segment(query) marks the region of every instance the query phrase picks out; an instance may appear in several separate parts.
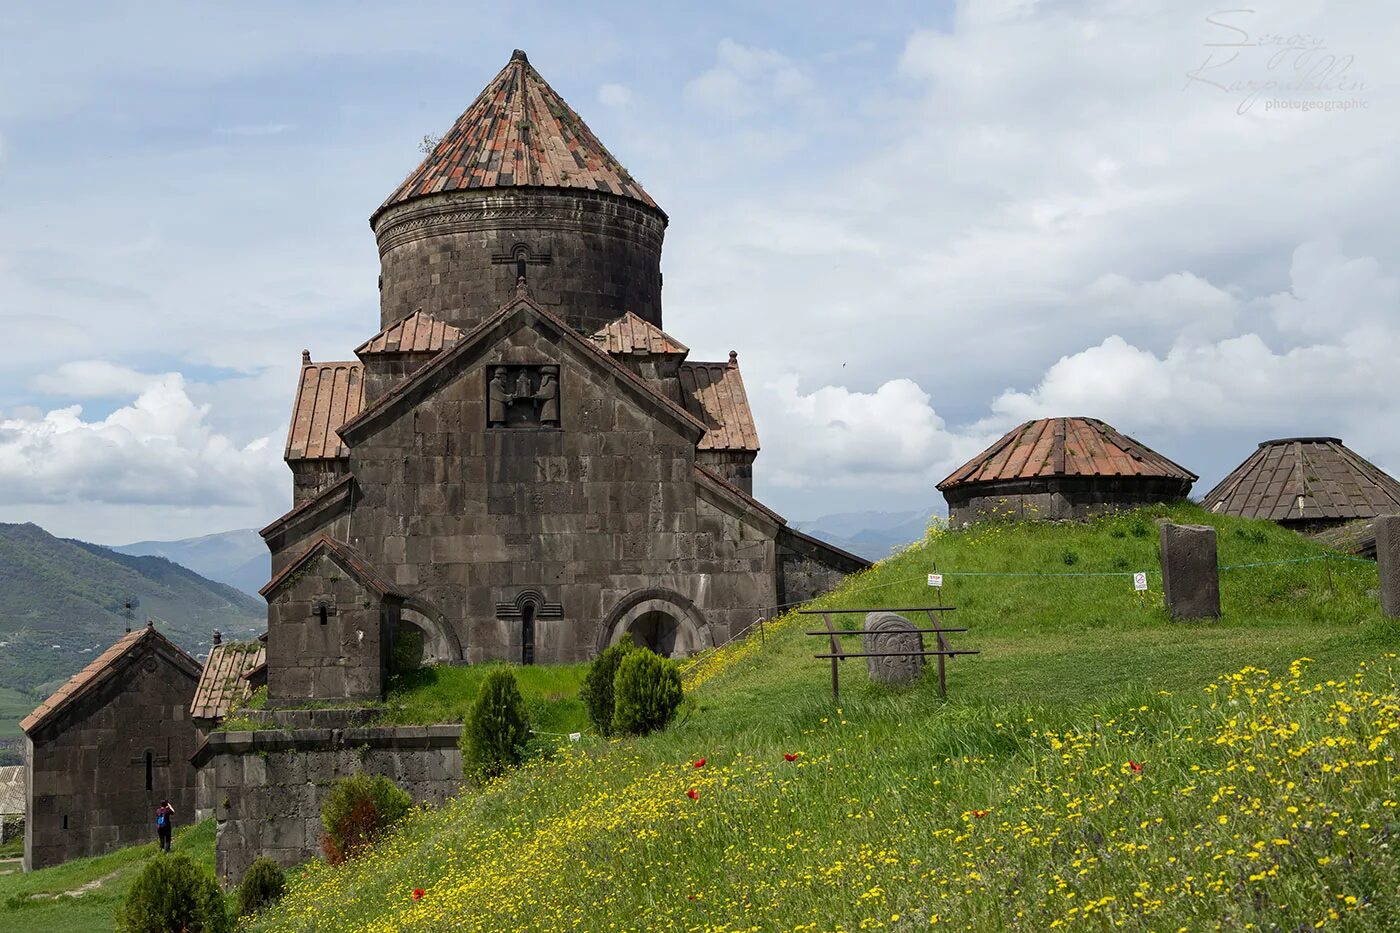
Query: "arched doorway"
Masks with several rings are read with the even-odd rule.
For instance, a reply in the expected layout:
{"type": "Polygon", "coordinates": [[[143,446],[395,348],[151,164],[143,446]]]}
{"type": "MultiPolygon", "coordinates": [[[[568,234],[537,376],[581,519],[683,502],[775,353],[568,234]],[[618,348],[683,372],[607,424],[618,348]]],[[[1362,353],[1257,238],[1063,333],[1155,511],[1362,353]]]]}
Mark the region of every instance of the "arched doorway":
{"type": "Polygon", "coordinates": [[[643,590],[634,592],[621,600],[609,615],[602,628],[599,649],[626,638],[663,656],[676,658],[688,656],[712,645],[709,628],[704,617],[689,600],[677,593],[664,590],[643,590]]]}
{"type": "MultiPolygon", "coordinates": [[[[398,623],[400,632],[408,635],[407,641],[418,643],[421,647],[416,654],[417,665],[457,663],[464,659],[463,650],[455,632],[440,611],[424,600],[414,597],[401,606],[398,623]]],[[[396,644],[396,653],[406,656],[413,651],[410,644],[402,652],[396,644]]]]}

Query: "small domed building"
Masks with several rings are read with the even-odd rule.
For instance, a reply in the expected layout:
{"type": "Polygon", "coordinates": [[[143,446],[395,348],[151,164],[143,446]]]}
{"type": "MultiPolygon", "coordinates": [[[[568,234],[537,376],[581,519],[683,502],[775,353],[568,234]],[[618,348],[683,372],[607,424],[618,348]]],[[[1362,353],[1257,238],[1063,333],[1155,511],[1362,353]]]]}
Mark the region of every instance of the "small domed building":
{"type": "Polygon", "coordinates": [[[1214,513],[1270,520],[1299,531],[1314,532],[1359,519],[1373,519],[1381,515],[1400,513],[1400,483],[1333,437],[1296,437],[1262,441],[1254,452],[1204,497],[1203,506],[1214,513]]]}
{"type": "Polygon", "coordinates": [[[1020,425],[937,484],[948,504],[950,523],[956,525],[990,519],[1031,520],[1083,519],[1115,509],[1125,509],[1187,498],[1197,475],[1097,419],[1082,417],[1036,419],[1020,425]]]}

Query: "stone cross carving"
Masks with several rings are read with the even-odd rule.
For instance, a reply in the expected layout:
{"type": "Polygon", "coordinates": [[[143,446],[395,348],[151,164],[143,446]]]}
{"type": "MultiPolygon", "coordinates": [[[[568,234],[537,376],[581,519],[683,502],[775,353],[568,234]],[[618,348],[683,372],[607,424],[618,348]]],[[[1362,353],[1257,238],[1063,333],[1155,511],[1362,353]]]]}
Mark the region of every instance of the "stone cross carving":
{"type": "MultiPolygon", "coordinates": [[[[924,651],[923,639],[916,626],[907,619],[895,613],[881,611],[869,613],[865,618],[864,652],[924,651]]],[[[870,657],[866,659],[870,679],[880,683],[902,685],[916,682],[922,674],[925,659],[922,655],[870,657]]]]}
{"type": "Polygon", "coordinates": [[[557,366],[523,365],[500,365],[488,367],[487,403],[488,411],[488,426],[495,428],[523,428],[560,427],[559,374],[557,366]]]}

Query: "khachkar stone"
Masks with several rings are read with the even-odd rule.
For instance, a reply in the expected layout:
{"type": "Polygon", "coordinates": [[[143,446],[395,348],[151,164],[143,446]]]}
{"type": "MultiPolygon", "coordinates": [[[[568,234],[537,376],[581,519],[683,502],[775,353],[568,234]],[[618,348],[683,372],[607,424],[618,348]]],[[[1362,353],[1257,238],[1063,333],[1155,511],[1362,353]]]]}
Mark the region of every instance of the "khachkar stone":
{"type": "Polygon", "coordinates": [[[1385,615],[1394,618],[1400,618],[1400,515],[1380,516],[1375,522],[1377,560],[1380,583],[1380,595],[1382,610],[1385,615]]]}
{"type": "Polygon", "coordinates": [[[1160,556],[1165,600],[1170,615],[1177,619],[1211,619],[1220,617],[1220,600],[1216,532],[1211,526],[1162,523],[1160,531],[1160,556]]]}
{"type": "MultiPolygon", "coordinates": [[[[922,636],[915,625],[905,618],[892,612],[871,612],[865,619],[864,651],[868,653],[901,652],[920,652],[924,650],[922,636]]],[[[920,678],[926,660],[922,654],[900,656],[886,655],[867,658],[869,676],[876,682],[898,685],[913,683],[920,678]]]]}

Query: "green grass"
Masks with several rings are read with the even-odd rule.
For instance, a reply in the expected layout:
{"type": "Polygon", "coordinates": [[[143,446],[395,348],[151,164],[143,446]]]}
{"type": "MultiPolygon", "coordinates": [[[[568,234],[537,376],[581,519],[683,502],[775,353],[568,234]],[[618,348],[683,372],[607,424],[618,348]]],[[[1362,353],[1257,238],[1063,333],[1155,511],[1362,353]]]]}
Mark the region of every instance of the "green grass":
{"type": "Polygon", "coordinates": [[[312,867],[263,930],[431,930],[461,919],[476,929],[910,929],[927,927],[934,914],[954,929],[1095,929],[1117,922],[1135,930],[1241,928],[1245,923],[1385,929],[1397,923],[1396,733],[1377,726],[1400,718],[1394,666],[1400,626],[1379,616],[1375,565],[1331,560],[1226,570],[1222,580],[1224,617],[1212,623],[1174,623],[1161,606],[1154,517],[1215,524],[1224,566],[1323,557],[1323,549],[1273,525],[1214,517],[1181,505],[1133,513],[1085,525],[999,525],[941,534],[853,579],[817,604],[835,607],[918,606],[929,602],[928,571],[945,572],[949,623],[971,629],[951,640],[983,653],[949,663],[949,700],[939,700],[930,672],[914,687],[897,691],[869,681],[859,660],[844,663],[841,707],[833,707],[822,639],[801,634],[819,621],[789,615],[753,639],[702,658],[691,671],[694,707],[672,728],[643,740],[592,741],[411,820],[365,859],[334,870],[312,867]],[[1152,589],[1144,601],[1126,576],[958,576],[965,572],[1129,573],[1152,571],[1152,589]],[[1253,665],[1274,675],[1249,674],[1205,694],[1217,677],[1253,665]],[[1292,683],[1289,661],[1314,658],[1292,683]],[[1349,719],[1333,701],[1353,704],[1349,719]]]}
{"type": "MultiPolygon", "coordinates": [[[[451,723],[462,723],[486,675],[500,665],[476,665],[463,667],[431,667],[397,675],[392,679],[383,714],[375,722],[385,725],[451,723]]],[[[588,664],[512,667],[527,707],[532,728],[540,732],[565,734],[590,730],[586,712],[578,696],[588,664]]]]}
{"type": "Polygon", "coordinates": [[[0,739],[17,737],[22,734],[18,723],[33,710],[37,704],[33,699],[14,689],[7,687],[0,687],[0,739]]]}
{"type": "MultiPolygon", "coordinates": [[[[24,874],[0,875],[0,929],[10,933],[93,933],[113,930],[113,914],[141,867],[157,850],[155,843],[123,849],[106,855],[75,860],[50,868],[24,874]],[[77,897],[46,897],[76,890],[98,880],[101,884],[77,897]]],[[[177,829],[173,846],[175,851],[182,852],[213,873],[215,824],[209,821],[177,829]]]]}

